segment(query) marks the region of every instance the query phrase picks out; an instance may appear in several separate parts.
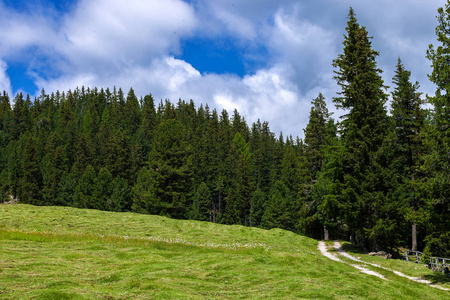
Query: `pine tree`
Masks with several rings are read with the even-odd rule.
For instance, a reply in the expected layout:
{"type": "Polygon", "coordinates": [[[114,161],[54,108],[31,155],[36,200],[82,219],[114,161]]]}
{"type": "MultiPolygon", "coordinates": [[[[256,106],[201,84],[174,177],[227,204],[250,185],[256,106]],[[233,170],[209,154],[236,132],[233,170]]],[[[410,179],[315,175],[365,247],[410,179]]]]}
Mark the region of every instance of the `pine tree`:
{"type": "Polygon", "coordinates": [[[107,202],[107,209],[111,211],[121,212],[126,211],[131,211],[132,201],[131,190],[129,185],[127,181],[121,177],[117,176],[112,183],[112,187],[110,196],[107,202]]]}
{"type": "Polygon", "coordinates": [[[178,120],[168,119],[159,124],[154,137],[152,150],[149,156],[149,166],[154,188],[152,199],[158,199],[158,203],[153,205],[156,213],[177,218],[182,218],[186,217],[187,208],[190,207],[190,196],[192,180],[192,151],[185,138],[183,127],[178,120]]]}
{"type": "Polygon", "coordinates": [[[365,28],[358,24],[354,11],[350,7],[344,42],[344,52],[333,61],[333,66],[337,69],[334,77],[341,88],[340,96],[333,99],[337,107],[348,111],[339,125],[344,147],[343,158],[344,177],[339,195],[344,211],[345,221],[351,230],[364,237],[368,248],[377,248],[382,246],[386,238],[376,225],[379,220],[389,218],[384,209],[387,202],[386,193],[388,189],[384,170],[386,166],[381,148],[386,134],[387,114],[384,105],[388,96],[383,92],[385,88],[381,74],[381,70],[377,68],[376,57],[380,54],[372,49],[370,38],[365,28]]]}
{"type": "Polygon", "coordinates": [[[27,140],[24,152],[23,171],[22,169],[23,178],[21,190],[20,200],[26,203],[37,205],[43,205],[40,192],[41,188],[42,180],[41,174],[39,168],[39,161],[37,155],[36,146],[36,142],[34,137],[30,135],[27,140]]]}
{"type": "Polygon", "coordinates": [[[104,210],[109,210],[109,206],[108,201],[110,201],[111,196],[113,189],[113,177],[109,171],[106,167],[102,167],[97,175],[94,180],[92,190],[92,198],[90,202],[90,207],[95,209],[104,210]]]}
{"type": "Polygon", "coordinates": [[[156,112],[154,104],[154,98],[150,95],[146,95],[144,98],[142,116],[142,121],[141,128],[143,143],[142,143],[144,155],[146,155],[150,152],[151,148],[151,142],[153,137],[153,133],[157,125],[157,119],[156,112]]]}
{"type": "Polygon", "coordinates": [[[267,197],[265,193],[261,191],[261,189],[257,188],[253,193],[250,202],[250,208],[249,225],[255,227],[260,227],[262,222],[262,218],[264,214],[265,205],[267,200],[266,199],[267,197]]]}
{"type": "Polygon", "coordinates": [[[93,199],[93,195],[95,184],[96,175],[95,170],[91,165],[87,165],[87,166],[81,178],[78,183],[75,194],[75,206],[79,208],[92,208],[93,199]]]}
{"type": "Polygon", "coordinates": [[[316,214],[320,213],[317,209],[322,202],[322,198],[313,197],[312,192],[314,185],[318,183],[318,177],[323,165],[324,158],[327,151],[331,151],[330,147],[332,141],[335,136],[334,121],[328,111],[326,104],[325,99],[320,92],[319,94],[311,103],[312,105],[309,117],[309,122],[304,130],[305,138],[304,137],[303,152],[300,161],[298,180],[301,187],[299,196],[300,198],[300,213],[299,230],[309,236],[318,237],[322,236],[321,229],[328,230],[324,225],[319,223],[320,219],[316,214]]]}
{"type": "Polygon", "coordinates": [[[25,133],[26,131],[30,129],[31,123],[31,116],[29,112],[29,108],[25,102],[23,98],[23,93],[18,93],[14,100],[14,108],[12,112],[11,131],[11,138],[17,140],[21,134],[25,133]]]}
{"type": "Polygon", "coordinates": [[[42,196],[43,200],[46,205],[52,205],[56,204],[59,182],[64,171],[64,149],[59,145],[56,149],[47,153],[42,160],[41,165],[41,171],[43,180],[42,189],[42,196]]]}
{"type": "Polygon", "coordinates": [[[59,206],[75,206],[76,200],[76,190],[77,184],[74,178],[74,174],[65,172],[61,175],[61,178],[59,182],[58,192],[55,204],[59,206]]]}
{"type": "Polygon", "coordinates": [[[265,195],[270,191],[271,183],[271,172],[274,168],[275,161],[274,154],[276,146],[276,142],[274,134],[270,130],[268,122],[261,123],[259,120],[252,125],[251,135],[250,137],[249,144],[252,155],[252,161],[253,185],[256,189],[260,189],[265,195]]]}
{"type": "Polygon", "coordinates": [[[145,167],[139,172],[136,183],[132,189],[132,204],[131,208],[133,212],[148,214],[157,214],[160,212],[158,210],[159,206],[158,204],[159,200],[156,195],[154,178],[148,168],[145,167]]]}
{"type": "Polygon", "coordinates": [[[211,199],[210,201],[211,194],[208,187],[203,181],[198,187],[193,197],[193,201],[192,208],[190,211],[189,218],[194,220],[207,221],[210,219],[210,207],[211,199]]]}
{"type": "Polygon", "coordinates": [[[226,202],[225,210],[221,222],[227,224],[234,224],[249,225],[250,207],[250,201],[252,192],[251,179],[251,171],[250,167],[251,155],[249,147],[244,138],[238,131],[233,139],[230,158],[232,162],[231,166],[232,178],[230,184],[230,188],[226,202]]]}
{"type": "Polygon", "coordinates": [[[313,100],[308,123],[304,131],[305,136],[304,140],[305,146],[305,153],[307,165],[305,166],[311,177],[309,183],[315,180],[317,174],[322,167],[325,148],[331,137],[329,135],[328,124],[331,115],[327,110],[325,99],[321,93],[319,93],[318,97],[313,100]]]}
{"type": "Polygon", "coordinates": [[[272,189],[268,201],[267,199],[266,208],[264,214],[262,217],[262,227],[267,229],[276,228],[281,228],[289,230],[294,230],[294,225],[297,221],[295,217],[295,205],[294,200],[290,191],[285,184],[281,181],[276,181],[272,189]]]}
{"type": "Polygon", "coordinates": [[[127,100],[125,106],[124,112],[125,126],[126,130],[125,130],[130,137],[134,136],[138,129],[141,123],[141,112],[139,102],[135,94],[133,89],[131,88],[127,96],[127,100]]]}
{"type": "Polygon", "coordinates": [[[427,171],[429,177],[424,190],[423,196],[427,198],[428,202],[430,218],[429,221],[429,234],[426,239],[427,243],[427,250],[431,252],[435,255],[450,256],[450,220],[448,217],[450,210],[450,159],[449,155],[450,151],[450,81],[448,80],[450,72],[450,1],[447,1],[445,6],[438,9],[436,33],[438,44],[436,48],[431,44],[427,52],[427,57],[431,62],[433,70],[429,78],[436,86],[436,92],[434,96],[429,99],[434,108],[432,118],[433,123],[429,128],[426,135],[427,143],[431,148],[431,153],[427,156],[424,167],[427,171]]]}
{"type": "Polygon", "coordinates": [[[83,133],[79,139],[75,151],[75,161],[72,167],[72,172],[75,180],[79,180],[82,176],[87,166],[92,164],[93,160],[91,155],[92,149],[89,141],[83,133]]]}
{"type": "Polygon", "coordinates": [[[132,167],[131,148],[128,139],[124,132],[118,131],[115,135],[111,136],[106,142],[103,154],[105,158],[104,164],[110,171],[113,177],[119,176],[127,180],[131,178],[133,166],[132,167]]]}
{"type": "Polygon", "coordinates": [[[7,122],[10,116],[11,111],[10,100],[9,102],[9,97],[5,91],[4,91],[2,96],[0,96],[0,132],[2,132],[2,133],[8,129],[7,122]]]}
{"type": "Polygon", "coordinates": [[[397,63],[395,75],[392,80],[395,85],[395,89],[392,93],[392,105],[393,135],[389,143],[393,149],[393,165],[394,171],[398,176],[399,185],[396,190],[398,201],[404,203],[408,210],[407,217],[412,223],[412,250],[417,250],[417,226],[419,213],[417,211],[422,207],[423,203],[420,203],[420,198],[415,189],[416,182],[420,180],[419,175],[419,165],[421,158],[425,151],[422,143],[421,132],[424,127],[425,113],[421,107],[422,101],[418,92],[419,84],[410,82],[411,71],[407,71],[399,58],[397,63]]]}

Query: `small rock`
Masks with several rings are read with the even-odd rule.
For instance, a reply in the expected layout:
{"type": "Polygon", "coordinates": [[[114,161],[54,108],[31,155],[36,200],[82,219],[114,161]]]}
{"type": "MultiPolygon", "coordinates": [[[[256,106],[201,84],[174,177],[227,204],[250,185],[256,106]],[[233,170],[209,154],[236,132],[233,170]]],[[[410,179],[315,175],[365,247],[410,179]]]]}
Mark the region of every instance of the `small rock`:
{"type": "Polygon", "coordinates": [[[369,256],[382,256],[386,259],[388,259],[392,258],[392,254],[388,253],[384,251],[380,251],[378,252],[371,252],[370,251],[369,256]]]}

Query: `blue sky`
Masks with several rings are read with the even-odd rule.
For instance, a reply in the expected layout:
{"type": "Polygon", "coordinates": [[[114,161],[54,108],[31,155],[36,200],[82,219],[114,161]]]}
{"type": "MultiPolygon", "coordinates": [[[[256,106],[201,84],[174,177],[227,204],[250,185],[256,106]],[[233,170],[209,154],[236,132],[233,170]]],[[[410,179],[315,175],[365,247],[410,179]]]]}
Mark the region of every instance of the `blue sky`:
{"type": "Polygon", "coordinates": [[[430,62],[425,59],[428,43],[436,44],[435,29],[437,8],[444,5],[446,1],[428,0],[367,0],[363,1],[327,0],[213,0],[125,0],[40,0],[36,1],[16,0],[3,0],[0,4],[0,90],[5,90],[11,95],[21,92],[37,95],[43,87],[47,92],[64,91],[78,87],[122,87],[126,92],[131,86],[139,96],[150,93],[157,99],[193,99],[197,105],[208,103],[210,107],[232,111],[236,108],[250,124],[258,119],[269,121],[270,128],[277,134],[303,136],[303,129],[307,124],[311,100],[321,92],[326,97],[329,109],[338,117],[344,113],[335,109],[331,99],[340,91],[334,80],[332,62],[341,51],[349,7],[353,6],[360,24],[367,27],[369,34],[373,36],[373,48],[381,53],[377,60],[386,84],[390,86],[398,56],[402,59],[407,69],[411,70],[413,80],[418,80],[424,93],[433,94],[435,89],[426,77],[430,72],[430,62]]]}

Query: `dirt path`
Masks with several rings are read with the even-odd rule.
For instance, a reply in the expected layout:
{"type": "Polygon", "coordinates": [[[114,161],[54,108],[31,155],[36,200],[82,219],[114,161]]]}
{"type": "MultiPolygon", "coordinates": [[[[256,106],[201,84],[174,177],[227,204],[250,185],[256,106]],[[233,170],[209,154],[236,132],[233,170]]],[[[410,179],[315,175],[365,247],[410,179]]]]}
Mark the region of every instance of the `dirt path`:
{"type": "MultiPolygon", "coordinates": [[[[325,242],[321,241],[319,241],[318,249],[323,255],[335,261],[336,261],[347,264],[345,262],[341,260],[333,254],[329,252],[328,251],[325,242]]],[[[362,266],[354,264],[348,264],[349,265],[357,269],[366,274],[375,276],[382,279],[386,280],[386,278],[382,275],[374,271],[372,271],[362,266]]],[[[335,241],[335,248],[337,244],[340,247],[339,241],[335,241]]],[[[341,253],[342,254],[343,250],[341,253]]]]}
{"type": "Polygon", "coordinates": [[[321,241],[319,241],[318,249],[322,254],[323,255],[335,261],[342,262],[342,263],[344,262],[329,252],[328,251],[325,242],[321,241]]]}
{"type": "MultiPolygon", "coordinates": [[[[334,247],[339,254],[351,260],[359,263],[363,265],[368,265],[385,270],[392,272],[398,276],[406,278],[415,282],[429,285],[431,287],[437,288],[443,290],[450,291],[450,289],[439,286],[434,285],[431,281],[415,277],[411,277],[404,274],[398,271],[386,268],[376,264],[366,262],[356,258],[344,251],[342,247],[338,241],[334,241],[334,247]]],[[[345,262],[340,259],[335,255],[329,252],[328,251],[326,245],[324,241],[319,241],[318,250],[325,256],[335,261],[347,264],[353,267],[358,269],[362,272],[371,275],[376,276],[382,279],[387,280],[384,276],[374,271],[368,269],[363,266],[354,264],[349,264],[345,262]]]]}

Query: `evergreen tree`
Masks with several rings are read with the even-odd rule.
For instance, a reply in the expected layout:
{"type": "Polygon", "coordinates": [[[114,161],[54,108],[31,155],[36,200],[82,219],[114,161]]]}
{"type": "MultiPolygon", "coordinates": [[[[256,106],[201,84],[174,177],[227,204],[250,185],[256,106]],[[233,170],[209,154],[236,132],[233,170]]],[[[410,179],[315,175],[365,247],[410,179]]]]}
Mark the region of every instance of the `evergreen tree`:
{"type": "Polygon", "coordinates": [[[97,175],[94,180],[92,190],[92,198],[90,203],[90,207],[95,209],[104,210],[108,210],[109,206],[108,202],[109,202],[114,187],[113,184],[113,177],[109,171],[106,167],[102,167],[97,175]]]}
{"type": "Polygon", "coordinates": [[[7,169],[3,169],[0,173],[0,203],[5,203],[3,202],[9,201],[8,193],[9,187],[8,182],[9,184],[7,169]]]}
{"type": "Polygon", "coordinates": [[[252,162],[253,184],[256,189],[260,189],[265,195],[269,192],[271,185],[271,171],[273,168],[275,163],[274,158],[274,154],[276,146],[276,142],[274,134],[270,131],[268,122],[261,123],[259,120],[252,125],[251,136],[249,142],[250,149],[252,154],[252,162]]]}
{"type": "Polygon", "coordinates": [[[155,182],[151,172],[145,166],[140,172],[137,178],[136,183],[132,189],[132,204],[131,208],[133,212],[148,214],[157,214],[160,212],[158,210],[159,206],[158,204],[159,200],[156,195],[155,186],[155,182]]]}
{"type": "MultiPolygon", "coordinates": [[[[412,250],[417,250],[417,225],[421,212],[417,212],[423,205],[420,201],[420,197],[416,191],[415,187],[420,179],[419,165],[421,157],[424,154],[425,150],[422,144],[421,132],[424,127],[425,113],[421,107],[422,101],[418,92],[419,84],[410,82],[410,77],[411,73],[407,71],[399,58],[397,63],[395,75],[392,80],[395,85],[395,89],[392,93],[392,105],[393,135],[389,143],[393,149],[393,159],[392,159],[394,171],[398,176],[397,180],[399,183],[395,193],[400,202],[407,207],[408,211],[404,212],[412,224],[412,250]]],[[[398,216],[403,218],[403,213],[398,216]]]]}
{"type": "Polygon", "coordinates": [[[429,210],[429,233],[426,239],[427,243],[427,250],[431,252],[435,255],[450,256],[450,220],[448,217],[450,210],[450,159],[449,155],[450,151],[450,83],[448,79],[450,72],[450,3],[448,0],[444,7],[438,9],[436,33],[438,44],[436,48],[431,44],[427,52],[427,57],[431,62],[433,70],[429,78],[436,86],[436,91],[435,96],[430,98],[429,100],[433,106],[432,124],[427,131],[427,144],[430,145],[431,153],[427,156],[424,167],[427,171],[428,179],[425,185],[423,196],[427,199],[429,210]]]}
{"type": "MultiPolygon", "coordinates": [[[[322,226],[324,231],[328,231],[325,225],[319,222],[324,220],[315,214],[323,214],[317,210],[322,201],[323,194],[311,194],[315,184],[323,184],[323,182],[318,182],[319,173],[322,169],[325,156],[327,151],[332,151],[331,145],[336,134],[334,124],[334,120],[330,118],[331,114],[327,110],[325,99],[321,93],[313,100],[308,123],[304,131],[305,136],[304,140],[305,144],[303,145],[304,153],[300,160],[300,168],[299,181],[301,184],[300,195],[300,221],[299,223],[300,231],[312,237],[322,237],[322,226]]],[[[328,233],[324,233],[325,238],[328,233]]],[[[327,180],[323,177],[322,180],[327,180]]]]}
{"type": "Polygon", "coordinates": [[[92,156],[91,155],[91,149],[90,144],[88,140],[84,134],[82,134],[79,139],[76,147],[75,154],[75,161],[72,167],[72,173],[74,177],[75,180],[79,180],[83,174],[87,166],[91,164],[93,160],[92,156]]]}
{"type": "Polygon", "coordinates": [[[153,133],[157,125],[157,119],[156,112],[154,104],[154,98],[150,95],[146,95],[143,102],[141,131],[143,142],[142,141],[144,155],[146,155],[150,152],[151,148],[151,142],[153,137],[153,133]]]}
{"type": "Polygon", "coordinates": [[[96,176],[95,169],[89,164],[86,168],[82,176],[79,181],[75,194],[75,206],[79,208],[92,208],[93,198],[95,183],[96,176]]]}
{"type": "Polygon", "coordinates": [[[11,111],[10,100],[9,102],[9,97],[5,91],[4,91],[2,96],[0,96],[0,131],[1,133],[5,132],[8,128],[9,119],[11,111]]]}
{"type": "Polygon", "coordinates": [[[127,137],[123,131],[119,131],[114,135],[112,135],[106,143],[103,154],[105,158],[104,162],[106,167],[110,170],[113,177],[119,176],[127,180],[131,178],[133,166],[132,165],[132,156],[131,158],[132,150],[127,137]]]}
{"type": "Polygon", "coordinates": [[[282,181],[276,181],[272,189],[268,201],[267,199],[266,208],[264,214],[262,218],[262,227],[267,229],[276,228],[283,228],[289,230],[294,230],[294,224],[296,223],[295,214],[295,209],[294,200],[289,189],[287,187],[282,181]]]}
{"type": "Polygon", "coordinates": [[[322,167],[325,147],[330,140],[328,124],[331,115],[327,110],[325,99],[321,93],[319,93],[318,97],[313,100],[308,123],[304,131],[305,136],[304,140],[305,146],[305,154],[307,163],[306,167],[311,177],[309,181],[311,182],[315,180],[317,174],[322,167]]]}
{"type": "Polygon", "coordinates": [[[27,140],[26,145],[24,151],[24,157],[22,173],[23,175],[23,182],[22,180],[20,199],[22,202],[37,205],[42,205],[43,203],[41,199],[41,190],[42,178],[40,172],[39,165],[39,161],[37,155],[35,138],[30,135],[27,140]]]}
{"type": "Polygon", "coordinates": [[[265,193],[260,190],[262,189],[257,189],[257,190],[253,192],[250,202],[250,210],[249,225],[255,227],[260,227],[262,222],[262,218],[264,214],[264,211],[266,203],[266,199],[267,197],[265,193]]]}
{"type": "Polygon", "coordinates": [[[26,141],[25,136],[23,136],[17,141],[10,141],[8,148],[8,153],[10,153],[8,160],[9,180],[9,186],[11,194],[15,198],[20,198],[21,194],[22,176],[23,167],[22,169],[23,153],[23,148],[25,147],[26,141]]]}
{"type": "Polygon", "coordinates": [[[59,182],[64,171],[64,152],[63,147],[59,146],[54,150],[49,153],[43,157],[41,164],[41,172],[43,180],[42,192],[42,196],[43,200],[46,205],[51,205],[56,204],[57,196],[58,192],[59,182]]]}
{"type": "Polygon", "coordinates": [[[333,100],[337,107],[350,111],[344,116],[340,126],[344,147],[343,156],[344,179],[341,183],[339,195],[342,207],[345,211],[345,221],[352,231],[364,237],[368,248],[378,248],[383,246],[387,237],[384,232],[379,231],[378,220],[389,219],[391,212],[383,209],[389,201],[386,194],[389,188],[389,178],[385,177],[386,162],[382,147],[386,134],[387,114],[384,105],[388,96],[384,93],[385,87],[381,75],[381,70],[377,68],[376,57],[380,54],[372,49],[370,38],[365,28],[360,26],[356,19],[354,11],[350,7],[344,42],[344,52],[333,61],[333,66],[337,69],[335,78],[342,91],[333,100]]]}
{"type": "Polygon", "coordinates": [[[168,119],[159,124],[153,140],[153,147],[149,157],[149,166],[154,188],[152,198],[159,201],[153,204],[154,211],[151,213],[166,215],[177,218],[182,218],[186,217],[187,208],[190,206],[190,196],[192,180],[192,168],[191,149],[185,138],[183,127],[178,120],[168,119]]]}
{"type": "Polygon", "coordinates": [[[107,205],[107,210],[119,212],[124,211],[131,211],[132,199],[130,187],[127,181],[121,177],[117,176],[112,183],[112,187],[110,196],[107,202],[108,206],[107,205]]]}
{"type": "Polygon", "coordinates": [[[211,194],[207,185],[203,181],[198,187],[193,197],[193,201],[192,208],[188,217],[195,220],[206,221],[210,220],[210,205],[211,201],[210,200],[211,194]]]}
{"type": "Polygon", "coordinates": [[[251,155],[248,145],[241,134],[237,131],[232,143],[231,155],[230,157],[232,162],[231,166],[232,168],[233,180],[231,180],[231,187],[229,191],[223,216],[220,222],[227,224],[234,224],[249,225],[250,213],[250,202],[252,190],[251,183],[251,171],[250,167],[251,155]]]}
{"type": "Polygon", "coordinates": [[[141,112],[139,102],[135,94],[133,89],[131,88],[128,94],[127,99],[125,106],[124,112],[125,126],[127,134],[131,137],[135,135],[141,123],[141,112]]]}
{"type": "Polygon", "coordinates": [[[77,183],[74,178],[73,174],[71,173],[64,172],[61,176],[59,183],[57,198],[56,197],[55,205],[62,206],[74,206],[76,202],[76,191],[77,183]]]}
{"type": "Polygon", "coordinates": [[[23,98],[23,93],[18,93],[14,100],[14,108],[12,112],[11,131],[11,139],[18,139],[20,135],[24,133],[30,129],[31,121],[31,117],[29,112],[29,108],[25,102],[23,98]]]}

